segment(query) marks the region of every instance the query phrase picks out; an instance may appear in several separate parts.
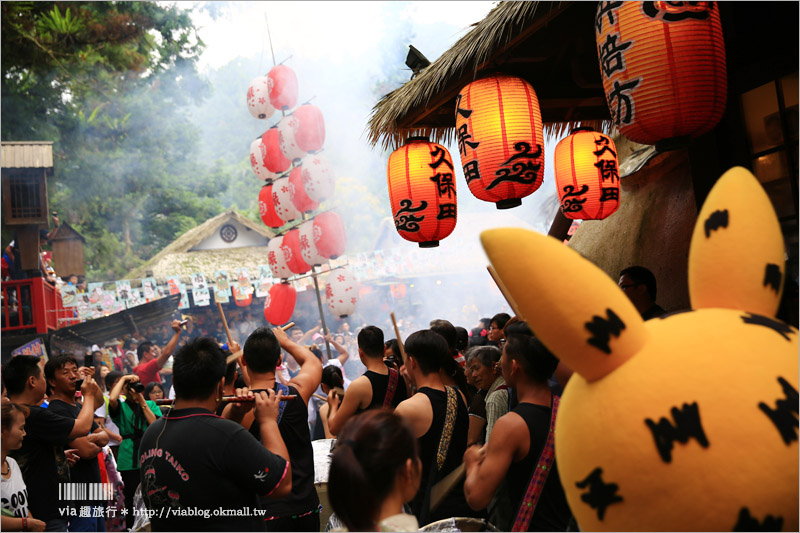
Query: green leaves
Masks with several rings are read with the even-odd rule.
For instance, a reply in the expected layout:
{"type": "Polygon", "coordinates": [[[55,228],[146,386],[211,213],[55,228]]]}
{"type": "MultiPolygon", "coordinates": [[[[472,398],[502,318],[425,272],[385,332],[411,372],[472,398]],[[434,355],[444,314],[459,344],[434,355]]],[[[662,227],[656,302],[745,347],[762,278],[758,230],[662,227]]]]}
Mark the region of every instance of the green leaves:
{"type": "Polygon", "coordinates": [[[72,16],[70,12],[70,8],[67,8],[63,17],[57,5],[53,5],[52,10],[39,18],[37,22],[37,28],[40,34],[48,37],[53,33],[60,35],[67,36],[77,34],[83,27],[82,21],[72,16]]]}

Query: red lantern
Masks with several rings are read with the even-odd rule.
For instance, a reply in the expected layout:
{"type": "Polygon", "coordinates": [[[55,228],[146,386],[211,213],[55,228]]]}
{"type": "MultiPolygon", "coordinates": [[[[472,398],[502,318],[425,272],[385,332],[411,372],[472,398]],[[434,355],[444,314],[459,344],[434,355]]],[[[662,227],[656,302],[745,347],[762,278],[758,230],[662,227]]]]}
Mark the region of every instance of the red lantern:
{"type": "Polygon", "coordinates": [[[391,284],[390,287],[391,294],[394,299],[400,299],[405,298],[407,292],[407,288],[405,284],[391,284]]]}
{"type": "Polygon", "coordinates": [[[280,147],[279,138],[279,132],[276,126],[267,130],[262,136],[262,142],[265,148],[264,161],[264,166],[271,172],[278,174],[284,172],[289,169],[291,165],[291,161],[284,157],[280,147]]]}
{"type": "Polygon", "coordinates": [[[285,256],[281,248],[283,237],[275,237],[268,242],[268,261],[270,269],[274,278],[287,278],[291,276],[292,272],[289,268],[286,262],[285,256]]]}
{"type": "Polygon", "coordinates": [[[264,119],[269,118],[274,113],[275,109],[270,102],[269,91],[269,81],[267,77],[257,77],[250,82],[247,93],[247,103],[249,111],[255,118],[264,119]]]}
{"type": "Polygon", "coordinates": [[[561,140],[555,148],[555,165],[554,170],[557,192],[564,216],[571,219],[603,219],[616,211],[619,206],[620,186],[615,144],[611,138],[590,128],[580,128],[573,131],[571,135],[561,140]]]}
{"type": "Polygon", "coordinates": [[[656,2],[600,2],[595,20],[596,40],[604,89],[612,119],[624,136],[638,143],[649,144],[680,137],[695,137],[713,129],[722,117],[726,103],[727,86],[726,55],[717,2],[656,2]]]}
{"type": "Polygon", "coordinates": [[[234,301],[238,307],[247,307],[251,305],[253,297],[253,292],[244,293],[240,292],[240,289],[236,286],[232,287],[234,296],[234,301]]]}
{"type": "Polygon", "coordinates": [[[292,229],[284,235],[281,247],[288,267],[294,274],[303,274],[309,271],[311,267],[304,261],[301,253],[300,242],[300,236],[299,229],[292,229]]]}
{"type": "Polygon", "coordinates": [[[301,217],[302,213],[296,208],[291,199],[291,194],[289,180],[287,176],[274,181],[272,193],[275,210],[279,217],[288,222],[301,217]]]}
{"type": "Polygon", "coordinates": [[[323,148],[325,137],[325,127],[323,115],[317,107],[309,104],[298,107],[293,114],[299,119],[299,126],[295,134],[295,139],[299,148],[307,153],[315,153],[323,148]]]}
{"type": "Polygon", "coordinates": [[[537,96],[532,86],[523,79],[505,75],[499,75],[472,82],[463,88],[456,101],[456,127],[463,171],[471,192],[479,199],[489,202],[495,202],[498,209],[512,208],[521,205],[521,199],[537,190],[543,181],[544,171],[543,127],[537,96]]]}
{"type": "Polygon", "coordinates": [[[343,318],[353,313],[357,307],[359,289],[357,280],[349,270],[343,268],[339,268],[330,272],[327,279],[325,290],[327,304],[334,315],[343,318]]]}
{"type": "Polygon", "coordinates": [[[412,242],[418,242],[421,248],[435,247],[455,229],[457,214],[456,191],[452,160],[447,150],[439,144],[430,142],[425,137],[413,137],[408,139],[407,143],[390,154],[388,165],[388,185],[390,200],[396,228],[401,237],[412,242]]]}
{"type": "Polygon", "coordinates": [[[316,242],[320,240],[321,231],[319,228],[315,228],[314,219],[303,222],[299,228],[300,237],[299,235],[301,254],[306,263],[317,266],[325,262],[326,258],[319,254],[316,248],[316,242]]]}
{"type": "Polygon", "coordinates": [[[269,86],[269,98],[272,105],[279,110],[287,110],[292,108],[296,105],[298,92],[298,80],[293,70],[286,66],[282,65],[277,65],[270,70],[268,74],[269,86]]]}
{"type": "Polygon", "coordinates": [[[289,176],[290,197],[293,204],[300,212],[310,212],[316,210],[320,205],[309,197],[306,192],[303,183],[303,172],[302,167],[295,167],[291,172],[289,176]]]}
{"type": "Polygon", "coordinates": [[[265,164],[266,148],[263,143],[261,138],[257,138],[250,144],[250,157],[251,167],[259,179],[266,181],[277,177],[277,175],[271,172],[266,168],[265,164]]]}
{"type": "Polygon", "coordinates": [[[332,211],[328,211],[317,215],[314,219],[314,228],[316,249],[319,255],[329,259],[334,259],[344,253],[346,246],[346,236],[344,226],[342,221],[338,214],[332,211]],[[316,239],[316,232],[319,232],[319,239],[316,239]]]}
{"type": "Polygon", "coordinates": [[[264,305],[264,316],[267,322],[277,326],[287,323],[290,320],[295,308],[297,296],[296,291],[293,286],[287,283],[280,283],[272,286],[265,298],[264,305]]]}
{"type": "Polygon", "coordinates": [[[272,198],[272,192],[273,184],[263,186],[259,193],[259,209],[262,222],[267,226],[273,228],[278,228],[286,223],[277,215],[272,198]]]}

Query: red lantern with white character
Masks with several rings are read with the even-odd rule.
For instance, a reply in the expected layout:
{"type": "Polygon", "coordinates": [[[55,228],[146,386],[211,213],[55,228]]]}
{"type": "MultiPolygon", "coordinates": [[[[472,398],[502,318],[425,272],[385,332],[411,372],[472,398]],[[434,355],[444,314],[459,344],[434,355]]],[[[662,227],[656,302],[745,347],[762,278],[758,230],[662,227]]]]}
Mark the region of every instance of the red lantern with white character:
{"type": "Polygon", "coordinates": [[[277,326],[287,323],[290,320],[295,308],[297,296],[296,291],[293,286],[287,283],[280,283],[272,286],[265,298],[264,305],[264,316],[267,322],[277,326]]]}
{"type": "Polygon", "coordinates": [[[303,260],[300,248],[300,238],[299,229],[292,229],[284,235],[283,242],[281,246],[288,268],[296,274],[303,274],[309,271],[311,267],[303,260]]]}
{"type": "Polygon", "coordinates": [[[314,153],[322,149],[325,139],[325,127],[323,115],[318,107],[308,104],[299,107],[294,111],[293,115],[299,119],[299,126],[295,134],[295,139],[299,148],[305,152],[310,153],[314,153]]]}
{"type": "Polygon", "coordinates": [[[311,265],[318,266],[325,262],[326,258],[319,254],[315,245],[319,239],[321,234],[321,230],[315,226],[313,218],[302,223],[299,228],[299,238],[301,254],[305,262],[311,265]]]}
{"type": "Polygon", "coordinates": [[[288,177],[284,177],[273,181],[273,199],[275,210],[279,217],[288,222],[301,217],[301,212],[292,204],[290,186],[288,177]]]}
{"type": "Polygon", "coordinates": [[[317,202],[322,202],[333,196],[335,189],[335,179],[331,165],[327,158],[321,154],[307,156],[301,165],[303,186],[308,197],[317,202]]]}
{"type": "Polygon", "coordinates": [[[281,248],[283,239],[283,237],[275,237],[268,242],[268,261],[271,272],[274,278],[287,278],[293,275],[286,262],[285,256],[281,248]]]}
{"type": "Polygon", "coordinates": [[[265,181],[271,179],[278,177],[265,166],[266,148],[263,143],[261,137],[253,141],[250,146],[250,160],[252,168],[258,178],[265,181]]]}
{"type": "Polygon", "coordinates": [[[269,118],[274,114],[275,110],[270,101],[269,90],[269,82],[268,77],[258,77],[252,80],[248,88],[247,95],[247,103],[249,112],[256,118],[263,119],[269,118]]]}
{"type": "Polygon", "coordinates": [[[311,199],[307,194],[304,187],[302,176],[302,167],[295,167],[291,172],[289,176],[290,197],[295,207],[301,212],[310,212],[316,210],[319,206],[318,202],[311,199]]]}
{"type": "Polygon", "coordinates": [[[327,279],[325,290],[326,298],[328,306],[334,315],[342,318],[352,314],[357,307],[359,290],[357,281],[354,275],[348,269],[340,268],[330,272],[327,279]]]}
{"type": "Polygon", "coordinates": [[[345,229],[342,221],[338,214],[332,211],[329,211],[318,215],[314,218],[315,234],[319,230],[319,239],[315,243],[318,253],[322,256],[329,259],[334,259],[345,252],[346,244],[346,238],[345,229]]]}
{"type": "Polygon", "coordinates": [[[272,192],[273,184],[263,186],[259,193],[259,211],[262,222],[267,226],[273,228],[278,228],[286,223],[275,212],[274,204],[272,198],[272,192]]]}
{"type": "Polygon", "coordinates": [[[298,82],[297,77],[293,70],[284,65],[277,65],[270,70],[268,74],[269,84],[269,96],[271,104],[278,110],[288,110],[294,107],[297,103],[298,89],[298,82]]]}
{"type": "Polygon", "coordinates": [[[276,126],[267,130],[262,136],[262,142],[264,146],[265,153],[263,158],[265,167],[271,172],[277,174],[287,171],[291,165],[291,161],[284,156],[281,150],[279,142],[279,132],[276,126]]]}

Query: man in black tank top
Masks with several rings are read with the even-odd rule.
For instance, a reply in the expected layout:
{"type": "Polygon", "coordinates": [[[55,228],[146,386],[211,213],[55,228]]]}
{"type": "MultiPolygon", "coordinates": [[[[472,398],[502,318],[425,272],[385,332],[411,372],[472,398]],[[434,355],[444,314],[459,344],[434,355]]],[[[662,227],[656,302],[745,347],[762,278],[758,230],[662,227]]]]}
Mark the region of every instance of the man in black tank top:
{"type": "MultiPolygon", "coordinates": [[[[288,394],[299,395],[297,400],[284,402],[278,414],[278,428],[289,452],[292,469],[292,489],[289,496],[281,499],[261,500],[262,508],[266,509],[265,525],[268,531],[320,531],[319,501],[314,484],[314,469],[313,452],[308,424],[307,404],[311,396],[320,384],[323,366],[310,350],[290,340],[285,332],[279,328],[260,327],[249,335],[244,345],[243,367],[249,374],[251,390],[278,389],[275,378],[275,370],[281,359],[281,347],[291,354],[300,365],[299,373],[288,383],[288,394]]],[[[254,419],[253,414],[249,411],[240,422],[247,429],[256,437],[260,435],[258,424],[254,419]]]]}
{"type": "Polygon", "coordinates": [[[421,526],[444,518],[480,516],[468,507],[463,492],[463,482],[456,485],[436,509],[430,510],[430,492],[432,487],[460,465],[466,447],[469,421],[466,399],[455,387],[445,386],[439,373],[443,359],[451,357],[445,339],[431,330],[422,330],[409,335],[405,347],[407,356],[406,367],[419,392],[398,405],[395,412],[402,417],[418,440],[420,456],[423,466],[421,486],[410,506],[421,526]]]}
{"type": "MultiPolygon", "coordinates": [[[[551,425],[551,412],[554,399],[547,382],[559,362],[535,337],[523,321],[509,327],[501,358],[501,365],[506,382],[516,390],[519,404],[496,422],[486,446],[474,445],[468,448],[463,458],[467,473],[464,489],[467,501],[473,509],[481,509],[487,506],[504,481],[507,493],[503,501],[496,504],[506,506],[505,512],[497,513],[490,507],[490,519],[500,531],[511,531],[534,471],[546,444],[551,425]]],[[[557,464],[553,461],[526,531],[565,531],[571,516],[558,475],[557,464]]]]}
{"type": "Polygon", "coordinates": [[[386,407],[393,409],[401,402],[407,398],[407,391],[405,379],[395,370],[389,370],[383,361],[384,351],[384,338],[382,330],[375,326],[367,326],[360,331],[357,337],[360,357],[367,370],[363,375],[352,382],[347,389],[347,393],[342,400],[333,390],[328,396],[329,411],[327,420],[329,429],[333,435],[337,435],[348,419],[362,411],[377,407],[386,407]]]}

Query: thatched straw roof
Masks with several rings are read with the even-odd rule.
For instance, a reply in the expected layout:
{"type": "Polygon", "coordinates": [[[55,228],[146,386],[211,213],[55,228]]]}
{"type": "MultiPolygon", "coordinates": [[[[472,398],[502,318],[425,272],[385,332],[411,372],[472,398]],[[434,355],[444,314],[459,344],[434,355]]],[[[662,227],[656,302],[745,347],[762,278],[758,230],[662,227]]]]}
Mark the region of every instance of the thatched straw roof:
{"type": "Polygon", "coordinates": [[[550,133],[558,133],[582,123],[609,132],[611,125],[603,91],[594,40],[593,20],[596,4],[587,2],[504,1],[496,7],[448,50],[410,81],[382,98],[373,109],[368,125],[368,140],[372,146],[379,144],[385,149],[397,147],[409,136],[423,135],[439,142],[449,142],[455,133],[454,100],[465,84],[493,71],[500,71],[523,77],[533,85],[538,94],[544,122],[550,133]]]}
{"type": "Polygon", "coordinates": [[[129,273],[126,277],[132,279],[145,277],[147,271],[151,271],[158,281],[163,281],[167,276],[178,275],[188,278],[194,273],[199,272],[210,276],[216,269],[230,270],[241,267],[253,268],[267,263],[267,254],[265,246],[228,247],[214,250],[192,250],[197,246],[220,230],[223,225],[235,222],[264,239],[265,243],[276,235],[264,225],[253,222],[232,209],[223,213],[187,231],[163,249],[146,263],[129,273]]]}

